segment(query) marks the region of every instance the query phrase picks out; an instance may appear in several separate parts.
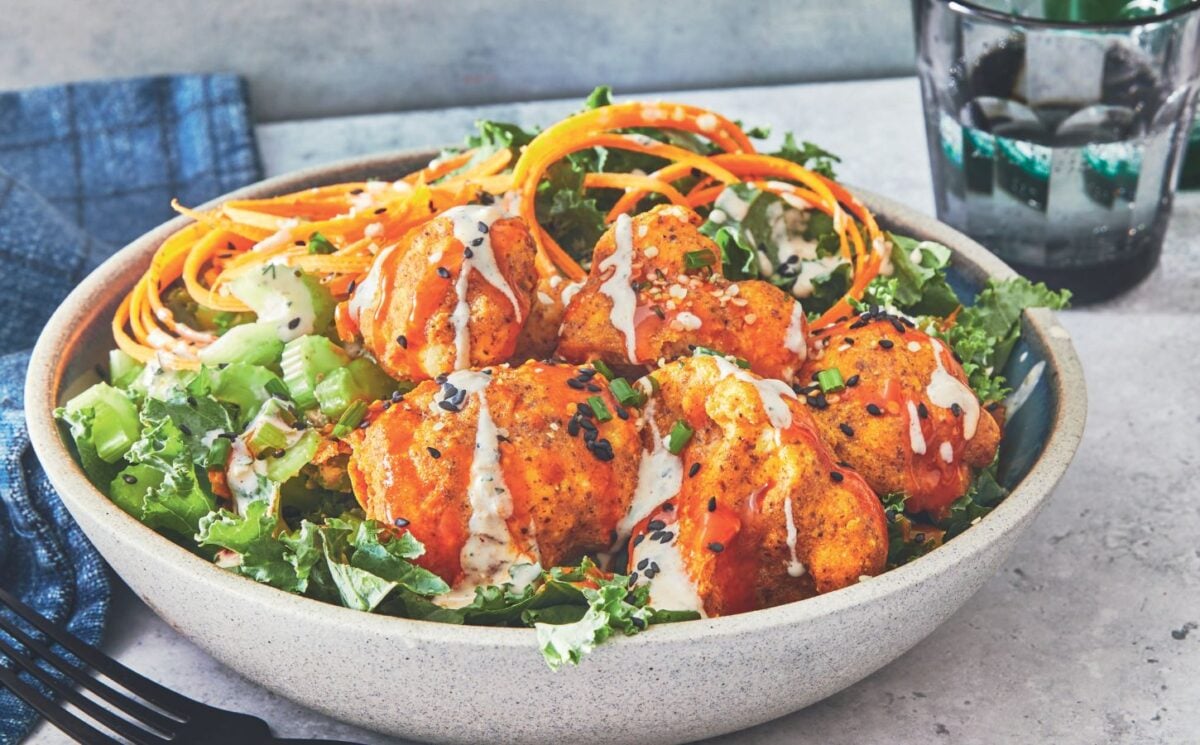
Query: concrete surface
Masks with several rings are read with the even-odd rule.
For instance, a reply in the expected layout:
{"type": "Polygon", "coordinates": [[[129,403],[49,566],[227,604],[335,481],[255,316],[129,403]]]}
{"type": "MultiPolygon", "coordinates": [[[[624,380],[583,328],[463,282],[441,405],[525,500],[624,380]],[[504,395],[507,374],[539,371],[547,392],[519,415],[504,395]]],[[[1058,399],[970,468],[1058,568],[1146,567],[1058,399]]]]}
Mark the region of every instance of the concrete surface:
{"type": "MultiPolygon", "coordinates": [[[[730,745],[928,743],[1194,743],[1200,740],[1200,451],[1200,415],[1194,405],[1200,377],[1200,349],[1194,329],[1200,306],[1200,193],[1180,197],[1162,266],[1141,286],[1116,303],[1064,313],[1087,372],[1091,405],[1087,431],[1076,460],[1053,499],[1001,572],[940,629],[897,661],[859,684],[806,710],[719,741],[730,745]]],[[[672,97],[713,107],[749,123],[768,122],[817,141],[843,156],[842,178],[929,211],[932,202],[916,80],[894,80],[700,92],[672,97]]],[[[259,713],[283,735],[352,739],[371,744],[391,741],[310,713],[237,677],[169,629],[126,591],[118,594],[106,648],[128,664],[186,694],[214,704],[259,713]]],[[[258,133],[270,173],[370,150],[428,145],[456,136],[477,116],[499,113],[525,122],[544,121],[575,108],[574,101],[485,110],[474,109],[262,126],[258,133]]],[[[62,737],[43,728],[33,739],[37,743],[62,742],[62,737]]],[[[421,695],[418,687],[397,696],[421,695]]]]}
{"type": "Polygon", "coordinates": [[[911,14],[907,0],[843,0],[836,2],[766,0],[747,5],[740,0],[565,2],[538,0],[427,2],[420,0],[259,0],[237,3],[195,0],[0,0],[0,90],[88,78],[170,72],[238,71],[249,79],[257,121],[582,95],[601,82],[627,92],[871,77],[909,73],[913,65],[911,14]]]}

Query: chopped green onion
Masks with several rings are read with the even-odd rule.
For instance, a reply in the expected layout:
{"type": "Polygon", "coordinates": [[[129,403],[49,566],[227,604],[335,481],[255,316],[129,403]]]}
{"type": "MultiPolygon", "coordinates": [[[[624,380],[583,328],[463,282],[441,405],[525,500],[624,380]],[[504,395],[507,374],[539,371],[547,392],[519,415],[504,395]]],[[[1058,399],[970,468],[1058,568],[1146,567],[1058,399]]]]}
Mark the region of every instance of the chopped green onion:
{"type": "Polygon", "coordinates": [[[593,367],[603,376],[610,381],[617,377],[614,371],[602,360],[598,359],[593,362],[593,367]]]}
{"type": "Polygon", "coordinates": [[[254,430],[247,443],[248,448],[255,454],[270,450],[278,450],[286,448],[288,444],[286,431],[270,421],[261,421],[254,430]]]}
{"type": "Polygon", "coordinates": [[[817,381],[822,391],[827,393],[840,391],[845,388],[844,382],[839,370],[836,368],[831,368],[822,370],[817,373],[817,381]]]}
{"type": "Polygon", "coordinates": [[[731,359],[739,367],[745,369],[750,369],[751,365],[748,361],[740,358],[733,358],[732,356],[711,348],[697,345],[694,349],[694,355],[706,355],[718,357],[725,359],[731,359]]]}
{"type": "Polygon", "coordinates": [[[685,266],[689,269],[698,269],[707,266],[713,265],[716,261],[716,256],[710,249],[703,249],[701,250],[686,252],[684,256],[685,266]]]}
{"type": "Polygon", "coordinates": [[[631,407],[640,407],[644,402],[645,398],[644,394],[636,390],[623,378],[616,378],[611,381],[610,385],[610,389],[616,399],[622,406],[631,407]]]}
{"type": "Polygon", "coordinates": [[[310,235],[308,242],[308,254],[329,254],[334,253],[337,249],[332,243],[319,232],[315,232],[310,235]]]}
{"type": "Polygon", "coordinates": [[[278,398],[289,399],[291,394],[285,384],[278,378],[273,377],[268,380],[264,386],[265,391],[269,394],[278,398]]]}
{"type": "Polygon", "coordinates": [[[687,425],[683,420],[677,420],[670,431],[668,438],[668,450],[673,454],[678,455],[688,443],[694,434],[694,430],[687,425]]]}
{"type": "Polygon", "coordinates": [[[598,421],[605,422],[612,420],[613,416],[600,396],[592,395],[587,400],[598,421]]]}
{"type": "Polygon", "coordinates": [[[205,459],[205,466],[211,468],[224,467],[229,452],[231,447],[231,441],[225,437],[217,437],[212,443],[205,459]]]}
{"type": "Polygon", "coordinates": [[[332,432],[333,436],[339,438],[344,437],[360,424],[367,411],[367,403],[361,400],[356,400],[343,412],[332,432]]]}

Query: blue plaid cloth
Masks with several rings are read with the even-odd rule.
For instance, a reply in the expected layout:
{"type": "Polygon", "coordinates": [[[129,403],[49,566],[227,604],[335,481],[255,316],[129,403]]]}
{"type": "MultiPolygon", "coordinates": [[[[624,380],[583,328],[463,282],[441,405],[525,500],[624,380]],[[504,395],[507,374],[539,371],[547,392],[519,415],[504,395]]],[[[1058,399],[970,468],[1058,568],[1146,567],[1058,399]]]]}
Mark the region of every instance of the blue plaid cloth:
{"type": "MultiPolygon", "coordinates": [[[[23,387],[29,347],[55,307],[86,274],[120,246],[173,215],[169,202],[174,197],[193,205],[258,179],[261,173],[242,80],[230,75],[157,77],[67,85],[0,94],[0,258],[7,283],[0,297],[0,509],[0,583],[47,617],[93,644],[100,642],[108,610],[109,582],[103,561],[68,514],[30,450],[23,408],[23,387]]],[[[0,687],[0,745],[19,742],[35,724],[36,713],[0,687]]]]}

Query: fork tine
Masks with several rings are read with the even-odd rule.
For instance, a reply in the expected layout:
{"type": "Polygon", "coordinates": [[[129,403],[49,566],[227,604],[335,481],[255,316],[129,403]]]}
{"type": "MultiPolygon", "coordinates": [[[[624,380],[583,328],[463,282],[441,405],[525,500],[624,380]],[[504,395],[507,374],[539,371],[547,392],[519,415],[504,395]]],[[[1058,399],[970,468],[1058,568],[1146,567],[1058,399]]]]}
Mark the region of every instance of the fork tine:
{"type": "Polygon", "coordinates": [[[77,741],[89,745],[122,745],[119,741],[103,733],[67,711],[62,706],[51,701],[30,685],[21,680],[14,671],[4,666],[0,666],[0,683],[6,687],[15,695],[38,711],[48,721],[77,741]]]}
{"type": "MultiPolygon", "coordinates": [[[[0,628],[7,632],[21,644],[79,684],[87,688],[104,700],[151,727],[166,734],[172,734],[178,726],[178,722],[115,690],[90,674],[86,670],[72,664],[39,641],[26,633],[10,619],[0,613],[0,628]]],[[[73,636],[65,635],[73,640],[73,636]]]]}
{"type": "Polygon", "coordinates": [[[100,672],[121,686],[157,707],[180,717],[189,717],[210,710],[210,708],[165,687],[137,673],[52,623],[4,589],[0,587],[0,602],[7,606],[22,618],[44,633],[52,640],[69,651],[93,669],[100,672]]]}
{"type": "Polygon", "coordinates": [[[21,667],[93,719],[138,745],[152,745],[166,741],[142,729],[131,722],[98,705],[94,700],[82,695],[69,685],[39,666],[33,658],[20,652],[0,637],[0,652],[7,656],[21,667]]]}

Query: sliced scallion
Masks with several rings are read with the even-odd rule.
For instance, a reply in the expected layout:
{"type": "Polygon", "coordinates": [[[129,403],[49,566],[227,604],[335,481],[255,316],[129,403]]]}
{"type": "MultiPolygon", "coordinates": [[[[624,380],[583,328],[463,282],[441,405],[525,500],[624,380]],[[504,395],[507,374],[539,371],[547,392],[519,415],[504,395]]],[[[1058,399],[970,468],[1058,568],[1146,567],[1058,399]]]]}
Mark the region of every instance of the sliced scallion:
{"type": "Polygon", "coordinates": [[[673,454],[678,455],[688,443],[694,434],[694,430],[690,427],[682,420],[677,420],[669,433],[667,446],[669,451],[673,454]]]}

